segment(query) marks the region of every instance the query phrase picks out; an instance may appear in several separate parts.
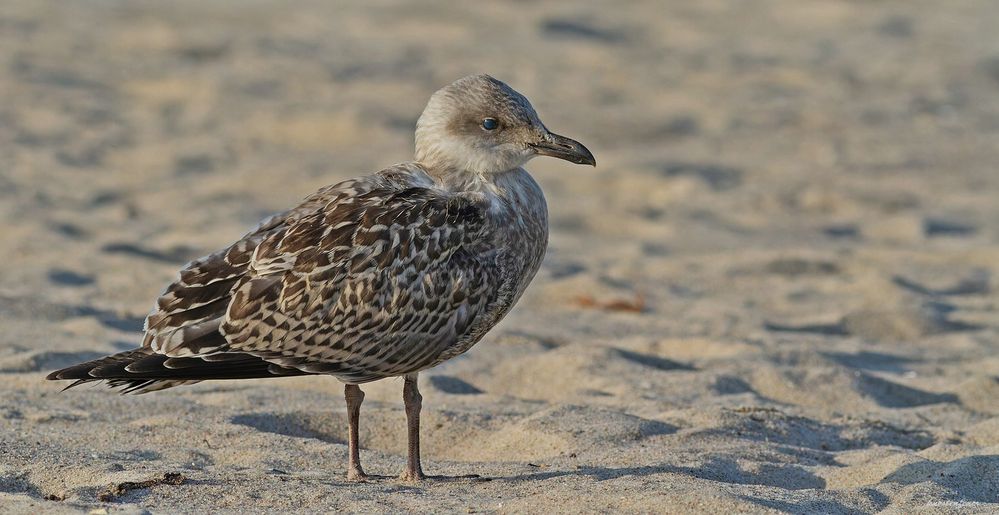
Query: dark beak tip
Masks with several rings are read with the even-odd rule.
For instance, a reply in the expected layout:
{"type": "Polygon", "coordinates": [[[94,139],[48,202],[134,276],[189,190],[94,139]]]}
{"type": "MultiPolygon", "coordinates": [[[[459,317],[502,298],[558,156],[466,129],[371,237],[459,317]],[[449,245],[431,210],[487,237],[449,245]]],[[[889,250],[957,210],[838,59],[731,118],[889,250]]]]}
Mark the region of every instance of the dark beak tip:
{"type": "Polygon", "coordinates": [[[558,158],[577,164],[596,166],[595,158],[589,150],[579,142],[554,133],[549,133],[547,141],[542,142],[532,145],[538,154],[558,158]]]}

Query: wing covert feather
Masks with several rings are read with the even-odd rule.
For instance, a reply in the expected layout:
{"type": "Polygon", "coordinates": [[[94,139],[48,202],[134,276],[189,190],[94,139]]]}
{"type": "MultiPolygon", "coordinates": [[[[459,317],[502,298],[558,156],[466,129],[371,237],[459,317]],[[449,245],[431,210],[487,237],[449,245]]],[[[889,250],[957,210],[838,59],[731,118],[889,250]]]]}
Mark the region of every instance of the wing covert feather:
{"type": "Polygon", "coordinates": [[[429,178],[411,165],[402,165],[365,178],[348,181],[322,189],[295,208],[266,220],[230,247],[189,263],[158,300],[156,308],[147,319],[144,346],[171,357],[204,356],[229,352],[250,353],[275,364],[314,373],[329,373],[351,382],[362,382],[421,369],[435,364],[487,308],[493,299],[498,272],[481,195],[450,194],[432,188],[429,178]]]}
{"type": "Polygon", "coordinates": [[[446,194],[418,187],[401,190],[373,190],[304,217],[259,246],[250,268],[257,269],[257,262],[285,262],[280,281],[251,278],[237,287],[221,330],[233,351],[260,353],[276,363],[357,381],[387,376],[427,367],[460,336],[491,301],[491,285],[495,277],[495,254],[486,244],[488,228],[480,198],[446,194]]]}

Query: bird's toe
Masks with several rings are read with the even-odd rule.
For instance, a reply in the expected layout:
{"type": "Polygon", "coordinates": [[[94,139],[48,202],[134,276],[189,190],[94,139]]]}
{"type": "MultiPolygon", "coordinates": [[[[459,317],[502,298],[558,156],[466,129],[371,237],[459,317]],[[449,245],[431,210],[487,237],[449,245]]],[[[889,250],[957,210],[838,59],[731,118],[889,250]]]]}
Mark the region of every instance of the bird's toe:
{"type": "Polygon", "coordinates": [[[351,482],[364,482],[370,479],[368,475],[364,473],[361,469],[357,468],[353,468],[348,470],[347,475],[347,480],[351,482]]]}
{"type": "Polygon", "coordinates": [[[417,482],[422,481],[427,479],[427,477],[422,471],[418,470],[405,470],[400,475],[398,479],[403,482],[417,482]]]}

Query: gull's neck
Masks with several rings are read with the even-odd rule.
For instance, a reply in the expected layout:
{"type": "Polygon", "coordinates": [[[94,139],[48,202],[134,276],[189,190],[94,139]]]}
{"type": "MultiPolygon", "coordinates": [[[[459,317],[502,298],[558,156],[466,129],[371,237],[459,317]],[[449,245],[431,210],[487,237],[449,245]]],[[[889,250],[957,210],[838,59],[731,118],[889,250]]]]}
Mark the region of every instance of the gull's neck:
{"type": "Polygon", "coordinates": [[[453,193],[481,193],[491,197],[506,199],[518,194],[517,190],[524,186],[524,178],[529,179],[529,174],[521,166],[503,172],[491,173],[481,173],[470,171],[447,170],[442,174],[440,169],[427,168],[424,164],[424,167],[437,185],[443,190],[453,193]]]}

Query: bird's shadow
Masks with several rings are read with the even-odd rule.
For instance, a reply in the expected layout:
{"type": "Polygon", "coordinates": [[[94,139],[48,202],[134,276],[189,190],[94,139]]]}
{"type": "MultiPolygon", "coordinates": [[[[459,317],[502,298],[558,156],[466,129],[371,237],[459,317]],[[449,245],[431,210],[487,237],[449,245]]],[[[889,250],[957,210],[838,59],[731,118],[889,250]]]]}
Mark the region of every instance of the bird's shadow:
{"type": "Polygon", "coordinates": [[[372,488],[383,493],[400,492],[423,492],[427,489],[441,485],[472,485],[494,481],[493,477],[484,477],[477,474],[458,475],[454,476],[434,475],[427,475],[423,480],[415,481],[402,480],[398,475],[367,474],[365,478],[360,480],[350,480],[342,473],[336,474],[332,477],[291,474],[282,471],[278,475],[281,481],[288,481],[312,483],[319,485],[353,486],[359,488],[372,488]]]}
{"type": "Polygon", "coordinates": [[[647,476],[672,473],[726,483],[771,486],[793,489],[825,488],[825,480],[813,474],[804,468],[793,465],[764,464],[765,469],[751,472],[743,470],[735,460],[715,457],[698,467],[677,466],[665,464],[618,468],[595,466],[578,466],[573,470],[556,470],[495,478],[506,481],[535,481],[567,476],[589,476],[599,481],[609,480],[629,476],[647,476]]]}
{"type": "MultiPolygon", "coordinates": [[[[578,467],[574,470],[557,470],[510,476],[495,479],[502,481],[520,482],[539,481],[568,476],[589,476],[598,481],[611,480],[629,476],[641,477],[673,473],[706,480],[732,484],[777,487],[792,490],[822,491],[826,485],[825,480],[813,474],[804,468],[793,465],[766,464],[759,470],[752,472],[742,470],[734,459],[714,458],[698,468],[665,464],[617,468],[596,466],[586,467],[578,467]]],[[[821,508],[817,512],[833,512],[852,513],[850,507],[829,499],[822,499],[813,503],[799,506],[792,502],[776,503],[772,500],[764,497],[740,496],[745,500],[760,506],[795,513],[811,512],[807,508],[821,508]]]]}
{"type": "MultiPolygon", "coordinates": [[[[539,481],[568,476],[590,476],[599,482],[629,476],[648,476],[672,473],[723,483],[777,487],[788,490],[826,491],[826,481],[803,467],[791,464],[766,464],[752,471],[743,470],[735,460],[715,457],[698,467],[677,466],[665,464],[617,468],[593,466],[582,466],[572,470],[554,470],[494,478],[500,481],[539,481]]],[[[983,485],[968,478],[994,476],[999,470],[999,455],[975,455],[948,461],[923,460],[903,465],[883,477],[877,484],[890,483],[904,485],[928,482],[948,491],[956,500],[975,502],[991,502],[995,500],[996,490],[993,485],[983,485]]],[[[798,501],[741,495],[742,499],[764,507],[792,512],[828,512],[861,513],[857,506],[841,503],[837,499],[823,496],[798,501]]],[[[866,497],[866,501],[881,510],[891,503],[886,495],[872,487],[858,492],[866,497]]]]}
{"type": "Polygon", "coordinates": [[[424,480],[413,482],[403,480],[396,476],[371,474],[367,474],[366,479],[355,481],[347,481],[354,483],[396,483],[403,486],[419,487],[427,482],[442,483],[476,483],[493,481],[495,478],[486,477],[476,474],[471,474],[451,476],[439,475],[427,475],[424,480]]]}

